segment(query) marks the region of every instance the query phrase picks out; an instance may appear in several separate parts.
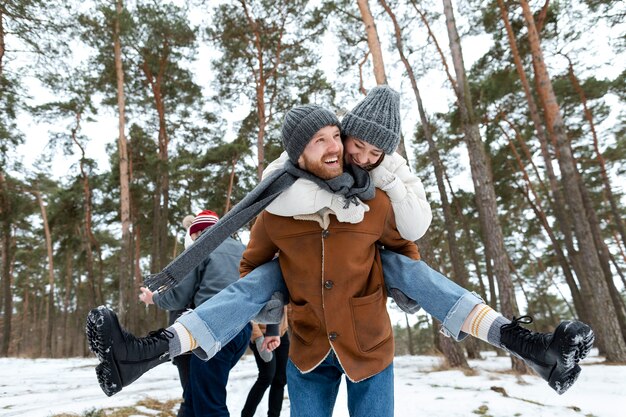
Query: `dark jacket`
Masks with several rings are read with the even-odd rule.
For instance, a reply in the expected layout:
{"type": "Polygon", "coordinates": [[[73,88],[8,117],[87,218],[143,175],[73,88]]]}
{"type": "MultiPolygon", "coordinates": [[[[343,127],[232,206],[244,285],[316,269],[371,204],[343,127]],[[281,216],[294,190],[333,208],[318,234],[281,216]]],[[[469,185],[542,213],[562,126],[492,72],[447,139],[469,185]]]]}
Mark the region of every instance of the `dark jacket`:
{"type": "Polygon", "coordinates": [[[164,294],[154,293],[153,298],[155,305],[164,310],[177,310],[185,308],[192,302],[194,306],[198,306],[215,295],[229,285],[239,279],[239,265],[245,246],[229,236],[225,241],[218,246],[207,258],[176,286],[164,294]]]}

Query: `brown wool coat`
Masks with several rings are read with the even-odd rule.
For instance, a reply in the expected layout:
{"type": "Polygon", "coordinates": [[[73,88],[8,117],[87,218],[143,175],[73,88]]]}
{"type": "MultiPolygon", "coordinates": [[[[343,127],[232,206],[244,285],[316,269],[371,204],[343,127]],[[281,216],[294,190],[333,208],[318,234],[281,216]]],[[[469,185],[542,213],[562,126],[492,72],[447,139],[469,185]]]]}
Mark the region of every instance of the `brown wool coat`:
{"type": "Polygon", "coordinates": [[[389,249],[419,260],[419,253],[415,244],[401,238],[397,231],[390,201],[385,193],[376,189],[376,198],[366,201],[371,210],[365,213],[364,220],[357,224],[339,223],[333,214],[316,215],[317,221],[275,216],[265,211],[259,215],[251,231],[250,240],[240,265],[242,276],[258,266],[271,260],[278,250],[281,269],[290,294],[290,309],[289,323],[292,333],[289,357],[302,372],[309,372],[322,362],[332,347],[350,380],[359,381],[383,371],[393,361],[394,345],[391,324],[386,308],[387,296],[383,281],[382,267],[377,242],[389,249]]]}

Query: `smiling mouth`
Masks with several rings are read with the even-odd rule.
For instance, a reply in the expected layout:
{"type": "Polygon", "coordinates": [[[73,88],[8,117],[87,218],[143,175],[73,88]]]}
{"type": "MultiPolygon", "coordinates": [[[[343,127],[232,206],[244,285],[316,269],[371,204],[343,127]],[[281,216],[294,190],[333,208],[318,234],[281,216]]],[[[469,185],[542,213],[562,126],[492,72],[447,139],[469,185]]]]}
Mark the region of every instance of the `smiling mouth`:
{"type": "Polygon", "coordinates": [[[334,158],[329,158],[324,160],[324,163],[328,165],[333,165],[338,164],[339,159],[337,158],[339,157],[332,157],[334,158]]]}

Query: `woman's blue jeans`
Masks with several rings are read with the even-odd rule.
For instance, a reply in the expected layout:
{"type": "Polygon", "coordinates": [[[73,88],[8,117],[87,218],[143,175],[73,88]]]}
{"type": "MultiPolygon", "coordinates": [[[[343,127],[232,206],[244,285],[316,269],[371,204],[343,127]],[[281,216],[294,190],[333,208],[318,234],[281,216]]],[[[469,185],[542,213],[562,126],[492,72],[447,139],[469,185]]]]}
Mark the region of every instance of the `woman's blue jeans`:
{"type": "MultiPolygon", "coordinates": [[[[244,278],[235,282],[207,301],[181,316],[177,321],[184,325],[191,333],[200,347],[193,352],[205,360],[211,357],[244,328],[247,323],[255,317],[271,298],[274,293],[288,294],[277,258],[255,269],[244,278]]],[[[459,341],[468,335],[461,331],[462,324],[475,306],[484,302],[481,298],[465,289],[431,268],[424,261],[417,261],[388,250],[381,250],[384,278],[387,289],[395,288],[414,300],[429,314],[442,323],[444,333],[459,341]]]]}
{"type": "MultiPolygon", "coordinates": [[[[342,376],[344,372],[332,349],[325,360],[312,371],[305,373],[300,372],[290,359],[287,365],[288,388],[291,411],[291,417],[331,417],[335,403],[342,376]]],[[[346,377],[347,394],[349,415],[361,417],[394,417],[394,378],[393,363],[378,374],[359,382],[352,382],[346,377]]]]}

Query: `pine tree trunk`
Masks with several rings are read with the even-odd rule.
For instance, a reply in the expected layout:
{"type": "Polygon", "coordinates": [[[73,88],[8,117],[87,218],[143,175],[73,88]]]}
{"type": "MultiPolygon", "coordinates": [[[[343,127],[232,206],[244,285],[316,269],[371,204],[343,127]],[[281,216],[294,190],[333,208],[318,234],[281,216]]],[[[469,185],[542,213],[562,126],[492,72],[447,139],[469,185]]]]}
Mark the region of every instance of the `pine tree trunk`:
{"type": "Polygon", "coordinates": [[[367,39],[369,49],[372,55],[374,74],[377,85],[387,84],[387,80],[380,42],[375,22],[370,9],[368,0],[357,0],[357,2],[365,28],[367,39]]]}
{"type": "Polygon", "coordinates": [[[224,216],[230,210],[231,206],[231,198],[234,181],[236,164],[238,160],[238,158],[237,157],[233,157],[231,161],[231,171],[229,176],[229,180],[227,192],[226,201],[224,212],[224,216]]]}
{"type": "MultiPolygon", "coordinates": [[[[458,87],[457,91],[460,114],[465,134],[465,140],[467,145],[478,210],[485,241],[487,254],[493,263],[493,271],[498,284],[502,314],[509,317],[518,315],[518,309],[515,298],[513,284],[508,266],[508,255],[505,248],[503,234],[498,216],[495,191],[494,187],[490,162],[480,136],[479,126],[474,114],[470,91],[465,71],[460,40],[456,26],[451,0],[443,0],[444,11],[458,87]]],[[[519,372],[526,372],[525,366],[521,360],[512,360],[514,369],[519,372]]]]}
{"type": "Polygon", "coordinates": [[[48,261],[48,294],[46,308],[46,314],[45,321],[46,325],[44,354],[48,357],[52,357],[52,336],[54,323],[54,290],[55,286],[54,277],[54,267],[52,243],[51,235],[47,215],[47,211],[40,192],[37,190],[33,190],[34,195],[40,208],[44,230],[45,241],[46,245],[48,261]]]}
{"type": "MultiPolygon", "coordinates": [[[[266,86],[266,77],[264,59],[264,53],[261,42],[262,35],[256,21],[251,15],[245,0],[240,1],[249,25],[254,35],[254,48],[256,51],[256,58],[258,67],[255,68],[254,72],[256,91],[257,117],[258,121],[257,144],[257,178],[260,182],[265,165],[264,150],[264,138],[267,121],[266,114],[265,90],[266,86]]],[[[278,66],[278,62],[274,65],[278,66]]]]}
{"type": "Polygon", "coordinates": [[[570,59],[566,56],[569,64],[568,69],[568,75],[582,103],[585,117],[590,127],[590,131],[592,135],[597,160],[600,167],[600,171],[601,175],[605,200],[608,202],[611,210],[612,218],[611,222],[615,225],[621,237],[621,242],[622,246],[626,246],[626,231],[617,201],[613,193],[604,158],[600,150],[598,137],[596,131],[593,115],[587,104],[587,97],[574,72],[573,65],[570,59]]]}
{"type": "Polygon", "coordinates": [[[116,85],[118,116],[118,145],[120,184],[120,217],[122,229],[122,236],[120,253],[119,283],[118,288],[119,294],[118,313],[122,319],[125,317],[127,292],[125,291],[129,281],[129,258],[131,254],[130,239],[130,191],[129,162],[127,144],[127,140],[125,134],[125,106],[124,75],[121,51],[120,28],[120,19],[123,7],[122,0],[116,0],[116,15],[114,33],[114,53],[116,76],[116,85]]]}
{"type": "MultiPolygon", "coordinates": [[[[508,136],[505,130],[501,128],[502,132],[508,138],[511,151],[517,161],[518,167],[526,183],[527,188],[533,195],[534,201],[531,199],[528,191],[522,191],[525,198],[537,217],[540,221],[550,240],[564,274],[565,278],[570,290],[576,309],[582,317],[586,317],[586,309],[576,283],[571,269],[564,253],[552,227],[549,222],[546,214],[541,205],[541,202],[533,184],[530,179],[528,174],[513,142],[508,136]]],[[[532,162],[532,157],[525,143],[523,138],[515,128],[517,140],[525,152],[527,159],[532,162]]],[[[510,126],[514,128],[513,124],[507,121],[510,126]]]]}
{"type": "Polygon", "coordinates": [[[3,170],[0,170],[0,212],[2,215],[2,221],[0,225],[0,229],[2,241],[1,248],[2,252],[1,256],[2,266],[1,277],[2,281],[3,305],[4,309],[3,314],[2,344],[0,350],[0,356],[4,357],[8,356],[11,338],[13,303],[11,264],[13,256],[12,254],[13,246],[11,235],[11,225],[9,213],[11,213],[11,205],[8,185],[3,170]]]}
{"type": "MultiPolygon", "coordinates": [[[[448,248],[452,265],[453,275],[454,281],[465,288],[469,285],[469,279],[465,263],[459,251],[459,246],[456,237],[456,226],[450,203],[449,203],[445,186],[444,175],[444,168],[431,132],[429,122],[426,115],[414,72],[404,53],[401,29],[393,12],[385,0],[379,0],[381,4],[393,22],[397,49],[401,60],[404,65],[412,87],[418,107],[418,110],[425,138],[428,144],[429,154],[430,161],[433,165],[444,214],[444,218],[448,248]]],[[[476,344],[469,343],[464,346],[468,349],[468,352],[473,358],[480,357],[476,344]]],[[[456,358],[449,358],[449,362],[455,362],[456,358]]]]}
{"type": "Polygon", "coordinates": [[[439,341],[439,345],[444,356],[446,361],[446,365],[451,368],[464,368],[469,369],[469,365],[466,358],[463,353],[463,349],[461,349],[459,344],[455,342],[452,338],[446,336],[439,332],[438,335],[439,341]]]}
{"type": "Polygon", "coordinates": [[[413,343],[413,339],[412,330],[409,322],[408,315],[404,313],[406,325],[407,333],[407,343],[408,347],[409,355],[413,356],[415,353],[413,343]]]}
{"type": "Polygon", "coordinates": [[[73,271],[73,255],[71,252],[67,252],[65,257],[66,261],[65,272],[65,279],[63,303],[63,325],[62,340],[64,341],[64,345],[61,354],[64,357],[72,357],[71,347],[72,345],[69,335],[72,330],[70,328],[70,307],[73,271]]]}
{"type": "Polygon", "coordinates": [[[626,343],[620,329],[615,310],[608,290],[594,242],[593,236],[579,187],[578,173],[572,151],[566,133],[559,106],[544,61],[538,34],[536,30],[532,13],[526,0],[520,0],[528,32],[528,37],[532,55],[538,92],[544,111],[548,132],[556,140],[557,154],[567,201],[581,255],[582,263],[586,273],[579,277],[582,289],[583,296],[588,298],[590,302],[590,317],[595,332],[603,347],[608,361],[617,362],[626,362],[626,343]]]}
{"type": "MultiPolygon", "coordinates": [[[[568,253],[569,261],[577,276],[583,276],[585,272],[582,266],[578,250],[574,247],[570,218],[565,211],[566,206],[565,199],[552,165],[553,158],[549,148],[548,138],[544,130],[536,103],[523,67],[512,28],[508,18],[508,11],[502,0],[497,1],[501,11],[501,15],[506,28],[515,65],[523,87],[529,110],[540,144],[540,148],[550,187],[552,199],[548,200],[563,236],[568,253]]],[[[588,316],[588,307],[589,301],[583,296],[577,304],[577,311],[580,318],[586,321],[588,316]]],[[[579,292],[577,284],[572,280],[567,280],[573,295],[579,292]]]]}

